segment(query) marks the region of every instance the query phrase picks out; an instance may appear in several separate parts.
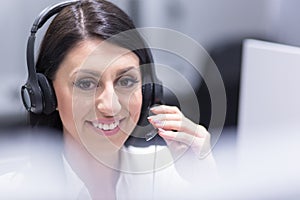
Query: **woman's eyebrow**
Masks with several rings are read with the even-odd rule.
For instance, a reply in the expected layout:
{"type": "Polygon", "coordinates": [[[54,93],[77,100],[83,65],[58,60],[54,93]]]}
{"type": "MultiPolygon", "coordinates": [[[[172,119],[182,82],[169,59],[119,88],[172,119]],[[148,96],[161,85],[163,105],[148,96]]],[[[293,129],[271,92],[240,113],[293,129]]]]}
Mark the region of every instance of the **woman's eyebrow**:
{"type": "Polygon", "coordinates": [[[83,73],[92,75],[98,77],[100,76],[100,73],[92,70],[86,69],[81,69],[79,70],[74,72],[73,75],[75,75],[79,73],[83,73]]]}
{"type": "MultiPolygon", "coordinates": [[[[82,73],[91,75],[96,77],[100,77],[101,76],[101,72],[99,72],[87,69],[80,69],[76,71],[72,74],[72,76],[82,73]]],[[[128,72],[133,70],[135,71],[139,71],[138,68],[134,67],[135,66],[131,66],[124,69],[121,69],[117,71],[116,76],[120,76],[128,72]]]]}
{"type": "Polygon", "coordinates": [[[132,66],[128,67],[124,69],[122,69],[117,72],[117,76],[120,76],[128,72],[129,71],[133,70],[138,71],[138,68],[134,67],[135,66],[132,66]]]}

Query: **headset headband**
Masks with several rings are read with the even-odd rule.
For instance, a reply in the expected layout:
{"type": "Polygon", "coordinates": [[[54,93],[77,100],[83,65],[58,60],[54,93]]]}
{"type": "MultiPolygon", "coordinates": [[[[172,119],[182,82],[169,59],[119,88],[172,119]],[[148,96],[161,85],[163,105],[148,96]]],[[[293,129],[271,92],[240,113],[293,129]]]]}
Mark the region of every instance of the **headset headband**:
{"type": "Polygon", "coordinates": [[[69,0],[71,1],[67,1],[56,4],[48,7],[43,10],[35,20],[32,26],[31,30],[31,34],[29,37],[27,45],[27,63],[29,75],[29,77],[36,74],[35,63],[34,47],[36,36],[35,36],[37,31],[44,25],[46,21],[54,15],[61,11],[64,8],[72,4],[79,2],[81,2],[77,0],[75,1],[73,0],[69,0]]]}

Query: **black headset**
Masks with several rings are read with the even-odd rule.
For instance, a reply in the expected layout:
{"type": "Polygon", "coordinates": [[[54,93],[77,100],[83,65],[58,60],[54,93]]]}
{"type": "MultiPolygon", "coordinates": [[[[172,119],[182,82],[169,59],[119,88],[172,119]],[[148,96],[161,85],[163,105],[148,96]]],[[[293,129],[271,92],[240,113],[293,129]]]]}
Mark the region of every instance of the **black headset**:
{"type": "MultiPolygon", "coordinates": [[[[44,114],[48,115],[52,113],[56,110],[57,104],[55,93],[51,85],[45,75],[41,73],[36,72],[34,49],[35,42],[36,36],[37,31],[44,25],[46,21],[54,15],[58,13],[67,6],[75,4],[81,1],[79,0],[72,0],[59,3],[49,7],[43,10],[35,20],[31,29],[31,33],[28,39],[27,46],[27,61],[28,75],[27,82],[22,86],[21,91],[21,95],[23,103],[27,111],[36,114],[44,114]]],[[[147,67],[147,71],[143,78],[147,81],[142,85],[143,101],[141,115],[138,124],[143,126],[148,125],[147,117],[149,112],[150,107],[156,104],[162,104],[163,90],[162,84],[157,78],[154,70],[152,65],[151,67],[147,67]]]]}

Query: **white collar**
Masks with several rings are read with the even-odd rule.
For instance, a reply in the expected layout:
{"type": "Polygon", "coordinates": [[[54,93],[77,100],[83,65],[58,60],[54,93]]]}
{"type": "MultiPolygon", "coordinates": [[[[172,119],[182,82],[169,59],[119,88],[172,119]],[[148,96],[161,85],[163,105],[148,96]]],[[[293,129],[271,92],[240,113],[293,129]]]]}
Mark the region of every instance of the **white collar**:
{"type": "Polygon", "coordinates": [[[81,199],[90,200],[92,199],[84,183],[74,171],[71,167],[70,165],[63,154],[62,153],[63,164],[66,176],[66,180],[67,190],[66,192],[68,199],[81,199]]]}

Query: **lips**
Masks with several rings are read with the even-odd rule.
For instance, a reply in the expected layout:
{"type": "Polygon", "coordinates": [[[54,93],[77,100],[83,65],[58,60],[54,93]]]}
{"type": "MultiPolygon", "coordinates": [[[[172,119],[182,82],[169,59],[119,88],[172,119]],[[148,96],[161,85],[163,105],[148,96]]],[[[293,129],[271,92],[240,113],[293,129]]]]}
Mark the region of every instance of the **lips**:
{"type": "Polygon", "coordinates": [[[92,125],[96,128],[101,129],[105,131],[113,130],[114,129],[119,125],[119,121],[115,121],[115,122],[109,124],[105,123],[100,123],[92,122],[92,125]]]}
{"type": "Polygon", "coordinates": [[[97,132],[106,136],[111,136],[117,134],[120,129],[119,125],[122,120],[112,119],[113,120],[107,119],[104,119],[100,120],[90,121],[89,123],[94,129],[97,132]]]}

